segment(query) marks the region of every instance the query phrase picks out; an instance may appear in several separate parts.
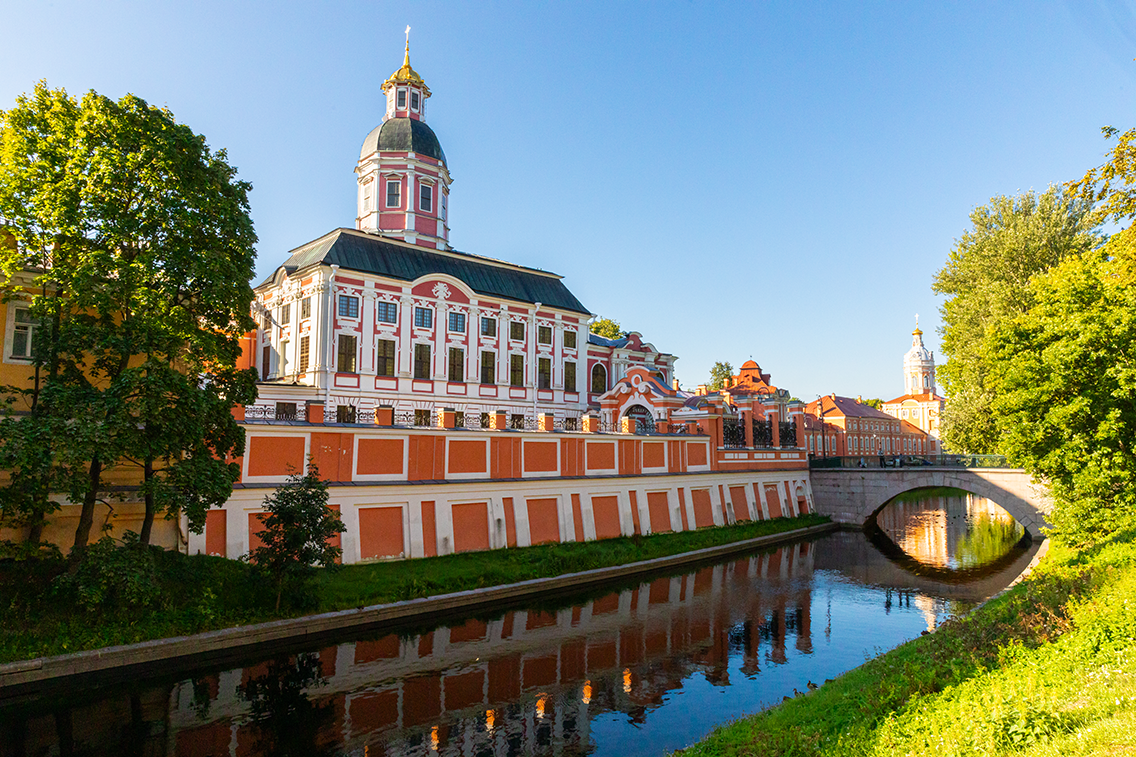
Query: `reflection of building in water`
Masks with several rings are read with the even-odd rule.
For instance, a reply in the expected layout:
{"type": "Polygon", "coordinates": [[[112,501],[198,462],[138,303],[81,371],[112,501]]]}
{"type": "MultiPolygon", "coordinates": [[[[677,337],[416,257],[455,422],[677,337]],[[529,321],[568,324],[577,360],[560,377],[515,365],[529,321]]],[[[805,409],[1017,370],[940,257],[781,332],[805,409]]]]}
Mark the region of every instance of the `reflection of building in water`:
{"type": "MultiPolygon", "coordinates": [[[[639,723],[695,672],[719,686],[730,682],[729,659],[740,658],[743,675],[757,676],[763,667],[787,662],[787,645],[807,653],[812,651],[810,606],[814,545],[799,544],[683,575],[662,578],[557,611],[514,611],[492,621],[475,620],[410,637],[388,636],[330,646],[307,656],[307,666],[323,677],[305,688],[320,719],[307,728],[291,722],[297,733],[311,734],[315,747],[368,755],[493,754],[580,754],[591,750],[590,723],[600,714],[618,712],[639,723]]],[[[275,737],[264,733],[244,692],[282,664],[277,660],[182,682],[159,694],[169,709],[152,719],[164,722],[161,753],[187,755],[251,755],[275,737]]],[[[51,714],[30,721],[35,743],[48,747],[58,731],[51,714]]],[[[76,722],[91,720],[78,709],[69,716],[76,722]]]]}
{"type": "Polygon", "coordinates": [[[915,493],[909,497],[900,497],[885,506],[876,516],[876,523],[903,551],[920,562],[931,566],[949,568],[966,567],[996,558],[1010,549],[1022,536],[1021,528],[1009,513],[988,499],[971,493],[961,491],[952,495],[915,493]]]}
{"type": "Polygon", "coordinates": [[[920,611],[926,622],[928,631],[934,631],[938,624],[938,619],[941,603],[936,599],[922,595],[915,596],[915,605],[920,611]]]}

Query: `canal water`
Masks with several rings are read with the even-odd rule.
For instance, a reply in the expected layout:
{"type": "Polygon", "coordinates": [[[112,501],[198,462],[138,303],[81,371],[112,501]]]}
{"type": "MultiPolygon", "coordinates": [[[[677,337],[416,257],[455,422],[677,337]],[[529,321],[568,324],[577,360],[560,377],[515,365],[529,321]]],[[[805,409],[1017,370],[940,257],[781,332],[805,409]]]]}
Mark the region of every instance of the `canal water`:
{"type": "Polygon", "coordinates": [[[449,622],[437,627],[341,638],[298,653],[259,657],[214,669],[170,672],[147,679],[0,705],[0,756],[52,754],[248,755],[287,754],[363,755],[661,755],[696,741],[718,725],[781,702],[914,637],[1004,588],[1028,563],[1037,547],[1021,543],[1021,529],[994,504],[959,491],[935,490],[894,501],[879,514],[877,532],[845,531],[680,572],[649,576],[587,596],[449,622]]]}

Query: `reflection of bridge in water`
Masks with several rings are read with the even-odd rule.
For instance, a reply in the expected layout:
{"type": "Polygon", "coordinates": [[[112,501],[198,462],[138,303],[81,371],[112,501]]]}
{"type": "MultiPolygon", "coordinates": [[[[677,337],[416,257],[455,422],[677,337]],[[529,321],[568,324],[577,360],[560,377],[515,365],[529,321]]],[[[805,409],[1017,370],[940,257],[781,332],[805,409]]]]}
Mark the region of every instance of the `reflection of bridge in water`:
{"type": "MultiPolygon", "coordinates": [[[[271,747],[272,737],[255,721],[274,711],[264,692],[290,702],[307,690],[311,704],[292,709],[281,719],[291,740],[310,738],[311,746],[378,755],[580,753],[589,749],[591,721],[605,712],[619,712],[639,721],[696,671],[712,683],[729,684],[729,658],[741,656],[741,671],[748,676],[786,661],[788,647],[811,653],[811,579],[816,549],[810,542],[676,576],[663,577],[557,611],[515,611],[493,620],[475,620],[409,637],[392,635],[331,645],[309,655],[260,663],[149,690],[145,695],[110,697],[68,711],[67,745],[58,742],[59,718],[42,710],[28,720],[20,738],[29,754],[54,743],[60,751],[118,742],[123,722],[135,721],[139,733],[150,733],[162,722],[162,744],[150,743],[156,753],[184,755],[252,754],[271,747]],[[99,734],[100,723],[116,732],[99,734]]],[[[0,726],[0,740],[11,744],[13,735],[0,726]]]]}

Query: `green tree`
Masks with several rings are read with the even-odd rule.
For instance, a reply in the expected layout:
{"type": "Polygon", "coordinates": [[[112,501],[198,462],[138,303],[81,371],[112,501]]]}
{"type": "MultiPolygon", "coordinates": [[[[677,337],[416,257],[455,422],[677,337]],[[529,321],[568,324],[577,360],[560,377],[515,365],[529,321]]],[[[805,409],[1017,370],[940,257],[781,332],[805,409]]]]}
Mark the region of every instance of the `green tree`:
{"type": "Polygon", "coordinates": [[[253,398],[255,373],[235,370],[240,335],[254,326],[249,315],[255,236],[248,213],[248,184],[238,180],[223,151],[213,152],[199,134],[131,94],[116,102],[91,92],[79,102],[41,82],[31,96],[19,97],[15,107],[0,114],[0,216],[17,244],[0,250],[0,282],[6,297],[26,299],[43,336],[33,347],[34,387],[12,387],[68,432],[52,440],[51,459],[85,461],[85,476],[68,478],[70,499],[83,504],[72,553],[76,560],[88,541],[107,469],[133,463],[140,469],[148,511],[142,541],[148,540],[155,512],[189,509],[191,527],[200,530],[207,506],[227,500],[238,472],[229,459],[243,453],[244,437],[228,410],[253,398]]]}
{"type": "Polygon", "coordinates": [[[880,398],[872,398],[866,399],[860,398],[858,401],[862,404],[873,408],[878,410],[882,410],[883,403],[880,398]]]}
{"type": "Polygon", "coordinates": [[[618,321],[604,317],[600,317],[591,323],[589,327],[590,332],[605,338],[615,340],[622,338],[626,333],[621,327],[618,321]]]}
{"type": "Polygon", "coordinates": [[[734,375],[734,371],[730,362],[724,362],[720,361],[714,363],[710,370],[710,374],[709,381],[707,385],[710,390],[717,390],[722,389],[725,385],[726,381],[734,375]]]}
{"type": "Polygon", "coordinates": [[[268,514],[264,519],[264,528],[260,535],[262,545],[251,551],[247,558],[271,576],[277,587],[276,609],[279,610],[285,584],[292,580],[300,589],[317,564],[329,568],[341,554],[341,549],[331,544],[329,540],[346,529],[337,512],[328,507],[328,484],[320,478],[314,460],[309,459],[307,474],[290,474],[286,483],[265,499],[264,507],[268,514]]]}
{"type": "MultiPolygon", "coordinates": [[[[1056,533],[1075,546],[1093,543],[1117,531],[1136,527],[1136,231],[1130,224],[1100,247],[1066,260],[1030,282],[1032,308],[1017,319],[1001,324],[986,340],[998,428],[1006,455],[1049,484],[1057,505],[1051,517],[1056,533]]],[[[1136,129],[1122,135],[1105,165],[1091,171],[1071,188],[1084,199],[1099,201],[1097,216],[1121,223],[1136,218],[1136,196],[1130,188],[1136,183],[1136,129]]],[[[1106,128],[1105,137],[1115,137],[1118,131],[1106,128]]]]}
{"type": "Polygon", "coordinates": [[[1070,257],[1080,256],[1102,241],[1090,202],[1052,187],[1040,195],[1031,191],[1016,197],[999,196],[971,213],[972,226],[957,241],[944,268],[935,275],[933,290],[946,297],[942,307],[942,350],[949,359],[937,372],[948,400],[942,419],[943,444],[953,451],[967,453],[992,453],[999,450],[998,437],[992,412],[993,392],[988,382],[989,362],[986,334],[1026,312],[1033,301],[1029,278],[1070,257]]]}

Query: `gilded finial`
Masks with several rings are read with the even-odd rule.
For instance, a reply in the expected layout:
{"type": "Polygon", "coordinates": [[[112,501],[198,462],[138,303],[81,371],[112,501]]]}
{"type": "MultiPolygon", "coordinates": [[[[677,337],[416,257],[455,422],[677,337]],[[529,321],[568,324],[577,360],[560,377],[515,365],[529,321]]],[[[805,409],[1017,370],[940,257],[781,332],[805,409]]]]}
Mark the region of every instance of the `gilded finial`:
{"type": "Polygon", "coordinates": [[[409,57],[409,36],[410,28],[409,24],[404,31],[406,36],[403,65],[390,76],[383,84],[381,88],[384,93],[394,84],[408,84],[421,87],[425,97],[429,97],[431,93],[418,73],[411,68],[409,57]]]}
{"type": "Polygon", "coordinates": [[[919,321],[919,315],[915,313],[915,329],[912,333],[915,335],[919,335],[921,336],[923,332],[919,328],[918,319],[919,321]]]}
{"type": "Polygon", "coordinates": [[[405,31],[406,38],[405,49],[404,62],[404,66],[408,67],[410,66],[409,59],[409,34],[411,27],[407,24],[405,31]]]}

